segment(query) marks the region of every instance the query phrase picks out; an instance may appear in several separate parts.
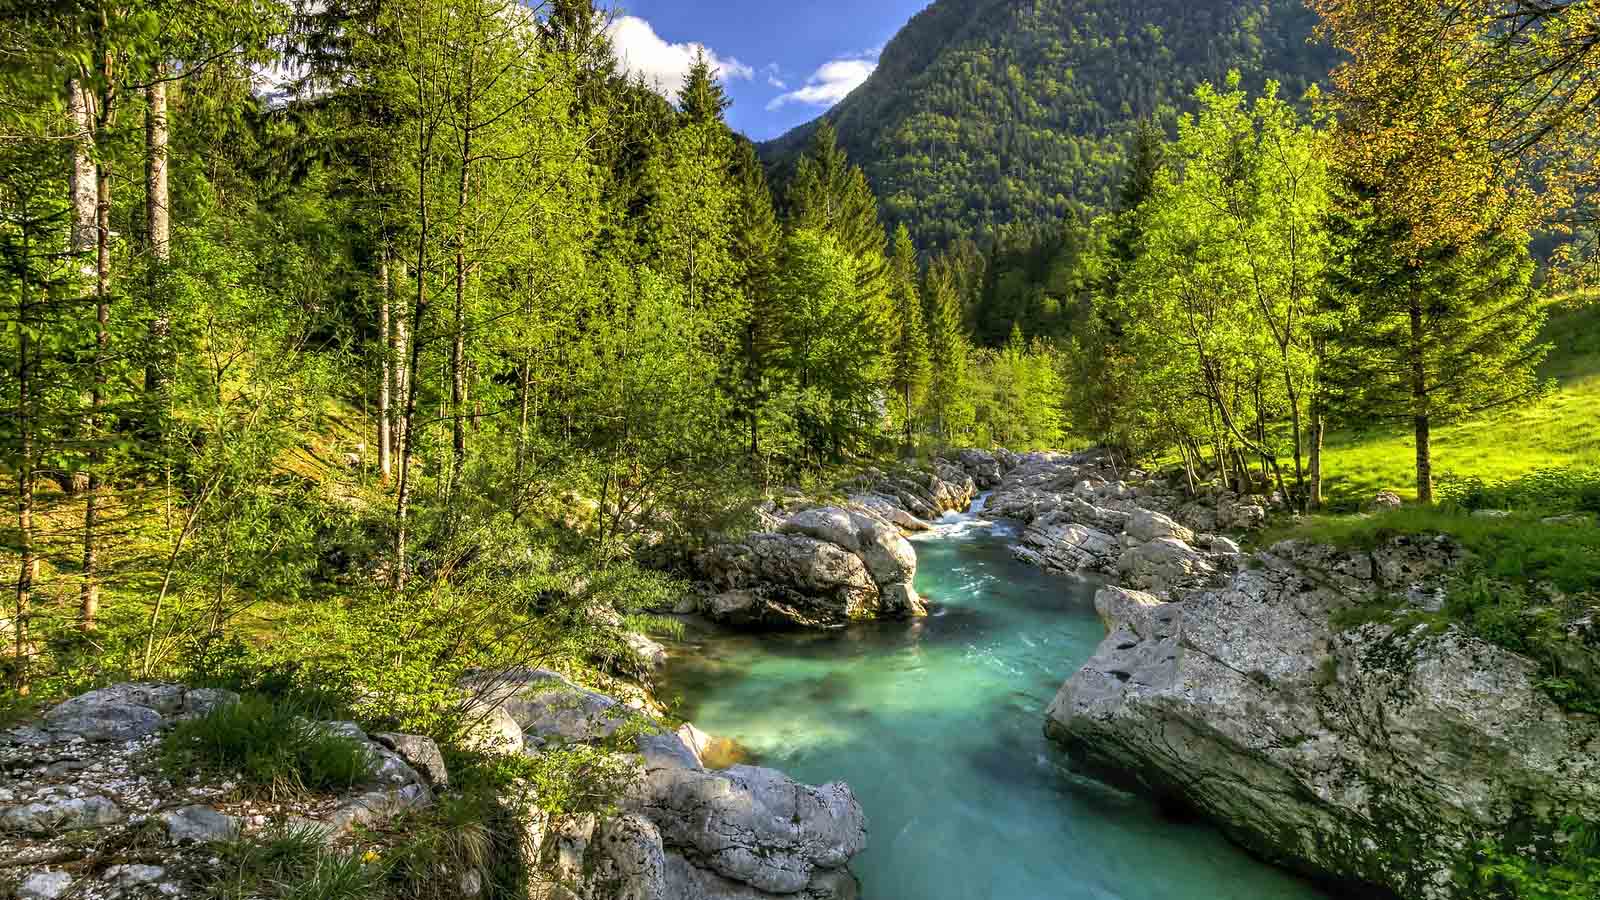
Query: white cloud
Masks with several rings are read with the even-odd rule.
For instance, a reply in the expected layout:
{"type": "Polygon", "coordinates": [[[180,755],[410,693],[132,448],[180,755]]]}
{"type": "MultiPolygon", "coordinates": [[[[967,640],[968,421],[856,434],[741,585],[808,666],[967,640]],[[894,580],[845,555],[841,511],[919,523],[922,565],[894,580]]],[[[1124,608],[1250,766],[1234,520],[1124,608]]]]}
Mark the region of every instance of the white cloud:
{"type": "Polygon", "coordinates": [[[608,30],[620,65],[629,73],[641,75],[647,83],[666,96],[675,97],[681,88],[698,51],[703,51],[724,82],[734,79],[750,80],[755,77],[754,69],[732,57],[722,57],[698,42],[670,43],[660,37],[646,20],[632,16],[620,16],[613,21],[608,30]]]}
{"type": "Polygon", "coordinates": [[[793,103],[831,108],[867,79],[877,67],[875,61],[863,58],[841,58],[825,63],[809,78],[804,86],[776,97],[766,105],[767,110],[773,111],[793,103]]]}
{"type": "Polygon", "coordinates": [[[788,90],[788,84],[784,79],[779,64],[774,62],[769,64],[761,70],[768,84],[768,85],[779,90],[788,90]]]}

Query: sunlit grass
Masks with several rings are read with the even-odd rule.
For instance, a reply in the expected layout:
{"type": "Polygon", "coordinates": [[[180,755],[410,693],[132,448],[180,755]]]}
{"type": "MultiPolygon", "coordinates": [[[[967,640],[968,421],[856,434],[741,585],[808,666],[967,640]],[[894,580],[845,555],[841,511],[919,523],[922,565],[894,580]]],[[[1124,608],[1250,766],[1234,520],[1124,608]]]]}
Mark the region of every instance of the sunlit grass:
{"type": "MultiPolygon", "coordinates": [[[[1558,382],[1555,393],[1542,401],[1507,409],[1473,420],[1433,429],[1433,465],[1435,473],[1495,481],[1520,476],[1543,468],[1600,467],[1600,302],[1577,308],[1563,306],[1554,311],[1545,338],[1556,345],[1541,374],[1558,382]]],[[[1415,443],[1409,430],[1398,428],[1362,433],[1331,434],[1327,443],[1326,492],[1335,505],[1366,501],[1378,491],[1391,490],[1408,499],[1415,497],[1415,443]]]]}

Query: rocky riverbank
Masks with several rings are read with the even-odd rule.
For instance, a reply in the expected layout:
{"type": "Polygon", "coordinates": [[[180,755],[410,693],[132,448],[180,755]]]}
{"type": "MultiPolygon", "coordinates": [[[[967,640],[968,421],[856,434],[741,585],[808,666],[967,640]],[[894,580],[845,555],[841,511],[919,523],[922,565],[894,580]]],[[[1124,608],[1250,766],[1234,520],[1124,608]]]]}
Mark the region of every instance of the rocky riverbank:
{"type": "MultiPolygon", "coordinates": [[[[702,753],[709,739],[690,725],[674,731],[611,697],[588,690],[551,671],[529,669],[475,674],[462,684],[475,741],[483,752],[539,754],[557,746],[593,746],[620,776],[614,812],[552,818],[538,813],[534,795],[505,795],[506,808],[522,810],[520,832],[499,843],[515,848],[528,896],[540,900],[851,900],[857,888],[847,864],[866,845],[866,817],[847,784],[803,785],[774,770],[742,765],[712,770],[702,753]]],[[[341,796],[301,794],[275,802],[245,799],[229,780],[182,786],[169,780],[155,760],[163,736],[173,725],[239,699],[225,691],[193,690],[170,684],[121,684],[68,700],[34,723],[0,735],[0,859],[0,895],[24,900],[189,896],[219,863],[215,846],[287,826],[316,832],[332,847],[348,845],[359,831],[403,822],[451,790],[444,758],[432,740],[417,735],[367,734],[350,722],[307,723],[356,741],[371,761],[371,781],[341,796]]],[[[457,883],[461,897],[478,896],[486,888],[479,872],[463,869],[457,883]]]]}
{"type": "Polygon", "coordinates": [[[926,470],[907,468],[892,472],[869,470],[857,479],[846,499],[825,503],[799,496],[768,502],[756,510],[761,526],[747,536],[714,542],[695,562],[710,589],[677,610],[681,613],[698,612],[718,622],[738,627],[838,627],[862,619],[922,617],[927,611],[913,585],[917,557],[905,535],[931,529],[930,521],[945,513],[965,511],[979,492],[979,478],[990,484],[998,482],[1001,464],[993,454],[968,453],[955,460],[937,460],[926,470]]]}
{"type": "Polygon", "coordinates": [[[1049,570],[1095,574],[1114,582],[1095,597],[1109,634],[1092,659],[1066,681],[1047,712],[1046,731],[1090,773],[1195,811],[1259,856],[1367,897],[1391,895],[1412,900],[1461,900],[1472,895],[1463,873],[1484,844],[1545,850],[1562,845],[1564,818],[1600,819],[1600,721],[1561,709],[1540,686],[1537,663],[1422,615],[1439,610],[1445,576],[1462,562],[1462,550],[1441,537],[1397,537],[1370,554],[1288,542],[1246,556],[1231,537],[1263,523],[1268,504],[1219,492],[1194,502],[1139,473],[1115,473],[1090,456],[1035,454],[1019,460],[990,497],[988,511],[1027,523],[1014,554],[1049,570]],[[1359,610],[1375,604],[1419,613],[1409,626],[1402,614],[1358,626],[1359,610]]]}

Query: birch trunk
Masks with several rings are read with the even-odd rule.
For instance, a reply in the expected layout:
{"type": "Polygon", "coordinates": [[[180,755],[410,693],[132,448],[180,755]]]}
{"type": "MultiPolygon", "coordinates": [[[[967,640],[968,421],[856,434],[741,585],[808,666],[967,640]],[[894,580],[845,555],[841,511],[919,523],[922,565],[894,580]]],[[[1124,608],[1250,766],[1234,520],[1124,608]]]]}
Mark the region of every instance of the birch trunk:
{"type": "MultiPolygon", "coordinates": [[[[154,263],[153,272],[164,266],[171,259],[170,222],[170,195],[168,169],[169,142],[166,83],[159,81],[146,89],[146,232],[147,248],[154,263]]],[[[146,387],[163,408],[172,360],[167,347],[171,329],[170,313],[152,278],[152,295],[160,305],[150,327],[154,357],[146,372],[146,387]]],[[[164,69],[158,69],[155,75],[158,79],[164,75],[164,69]]]]}
{"type": "Polygon", "coordinates": [[[394,294],[391,278],[388,249],[386,242],[378,263],[379,313],[379,350],[381,361],[378,400],[379,411],[378,442],[380,479],[385,484],[390,481],[392,470],[392,427],[390,409],[394,365],[391,305],[394,294]]]}

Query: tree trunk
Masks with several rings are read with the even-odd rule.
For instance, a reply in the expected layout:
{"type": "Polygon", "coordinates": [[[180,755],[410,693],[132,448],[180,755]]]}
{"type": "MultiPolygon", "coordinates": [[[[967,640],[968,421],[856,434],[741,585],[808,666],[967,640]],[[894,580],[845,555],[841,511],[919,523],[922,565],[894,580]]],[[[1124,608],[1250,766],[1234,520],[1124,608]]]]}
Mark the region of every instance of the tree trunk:
{"type": "Polygon", "coordinates": [[[95,265],[92,254],[97,244],[97,189],[94,156],[94,120],[93,101],[80,78],[69,82],[69,114],[74,135],[69,183],[71,212],[70,251],[79,257],[80,268],[86,279],[94,277],[95,265]]]}
{"type": "Polygon", "coordinates": [[[1431,428],[1429,394],[1424,346],[1422,299],[1414,291],[1410,301],[1411,344],[1410,348],[1414,422],[1416,445],[1416,476],[1418,499],[1421,504],[1430,505],[1434,502],[1433,481],[1431,461],[1431,428]]]}
{"type": "MultiPolygon", "coordinates": [[[[433,135],[424,117],[419,115],[417,122],[417,194],[418,228],[416,242],[416,282],[415,301],[409,324],[412,330],[401,426],[399,481],[396,504],[396,525],[393,558],[392,586],[397,596],[404,590],[407,582],[409,510],[411,487],[410,451],[414,443],[413,431],[417,401],[416,377],[421,342],[415,339],[423,324],[428,302],[426,288],[428,270],[427,253],[430,220],[427,199],[428,172],[433,135]]],[[[419,110],[427,110],[425,79],[418,77],[416,98],[419,110]]]]}
{"type": "MultiPolygon", "coordinates": [[[[397,594],[406,586],[409,512],[411,492],[411,448],[414,443],[414,427],[417,402],[417,392],[415,374],[420,361],[420,343],[412,339],[408,356],[409,360],[400,425],[399,485],[397,495],[397,517],[392,582],[397,594]]],[[[418,273],[415,304],[410,321],[419,328],[427,308],[425,268],[423,264],[428,230],[425,206],[421,218],[421,227],[418,240],[418,273]]]]}
{"type": "Polygon", "coordinates": [[[34,495],[32,389],[31,343],[32,311],[29,267],[32,254],[31,241],[32,224],[25,222],[21,233],[23,273],[20,288],[18,310],[18,392],[17,425],[19,436],[19,453],[17,483],[20,567],[12,626],[15,650],[14,669],[14,690],[25,697],[31,689],[27,627],[33,586],[38,576],[38,562],[34,547],[34,495]]]}
{"type": "Polygon", "coordinates": [[[1431,424],[1429,415],[1418,415],[1414,419],[1416,443],[1416,471],[1418,498],[1420,503],[1430,506],[1434,501],[1434,489],[1431,460],[1431,424]]]}
{"type": "Polygon", "coordinates": [[[525,350],[519,372],[519,414],[514,473],[516,490],[520,493],[527,460],[528,442],[528,431],[530,420],[531,394],[531,352],[525,350]]]}
{"type": "Polygon", "coordinates": [[[466,214],[469,192],[471,138],[468,130],[462,144],[462,170],[460,174],[455,242],[454,326],[450,357],[452,444],[452,467],[448,495],[449,503],[454,503],[465,463],[466,442],[465,298],[467,282],[465,251],[466,214]]]}
{"type": "Polygon", "coordinates": [[[1289,364],[1287,349],[1284,353],[1284,376],[1287,398],[1289,402],[1293,435],[1293,441],[1295,484],[1299,508],[1303,511],[1308,505],[1305,472],[1302,461],[1304,452],[1303,430],[1299,396],[1288,368],[1289,364]]]}
{"type": "MultiPolygon", "coordinates": [[[[410,340],[404,303],[392,303],[391,308],[391,329],[389,354],[393,368],[393,389],[390,407],[403,406],[408,395],[411,378],[410,353],[410,340]]],[[[405,441],[405,428],[397,411],[391,411],[392,429],[391,446],[396,468],[407,451],[405,441]]],[[[390,279],[394,287],[394,297],[398,298],[407,279],[407,267],[403,259],[391,259],[390,279]]]]}
{"type": "Polygon", "coordinates": [[[379,413],[378,442],[380,479],[385,484],[389,482],[392,472],[392,450],[391,393],[394,365],[394,358],[392,350],[393,334],[391,319],[391,305],[394,292],[390,278],[390,268],[388,246],[385,241],[379,258],[377,278],[379,291],[379,350],[381,361],[378,400],[379,413]]]}
{"type": "Polygon", "coordinates": [[[108,166],[99,163],[96,167],[97,202],[96,217],[96,351],[93,367],[93,385],[91,396],[90,464],[86,497],[83,542],[83,581],[80,594],[80,628],[86,633],[96,631],[99,605],[98,565],[99,561],[99,509],[104,479],[100,469],[104,462],[103,449],[98,446],[108,383],[110,303],[110,228],[111,186],[108,166]]]}
{"type": "Polygon", "coordinates": [[[1310,410],[1309,463],[1309,480],[1307,500],[1307,508],[1313,511],[1321,509],[1324,503],[1323,492],[1323,453],[1326,426],[1319,400],[1313,400],[1310,410]]]}
{"type": "MultiPolygon", "coordinates": [[[[153,258],[163,263],[170,260],[170,195],[168,169],[169,140],[166,83],[158,81],[147,88],[146,151],[146,218],[148,247],[153,258]]],[[[161,78],[163,71],[158,69],[156,76],[161,78]]]]}

